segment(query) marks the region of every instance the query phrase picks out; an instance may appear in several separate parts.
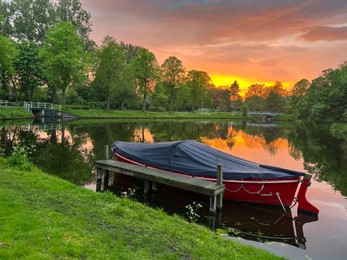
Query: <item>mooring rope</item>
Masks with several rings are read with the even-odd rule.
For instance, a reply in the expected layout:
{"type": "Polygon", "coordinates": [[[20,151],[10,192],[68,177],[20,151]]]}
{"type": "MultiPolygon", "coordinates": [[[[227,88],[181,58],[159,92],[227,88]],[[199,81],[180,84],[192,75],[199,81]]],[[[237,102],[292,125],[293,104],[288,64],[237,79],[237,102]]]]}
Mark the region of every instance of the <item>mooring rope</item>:
{"type": "Polygon", "coordinates": [[[243,184],[241,184],[239,188],[236,190],[231,190],[227,188],[225,188],[227,191],[235,193],[241,190],[242,189],[246,191],[247,193],[252,194],[257,194],[261,195],[260,192],[262,192],[265,186],[263,183],[261,187],[258,191],[254,192],[250,191],[245,188],[243,184]]]}

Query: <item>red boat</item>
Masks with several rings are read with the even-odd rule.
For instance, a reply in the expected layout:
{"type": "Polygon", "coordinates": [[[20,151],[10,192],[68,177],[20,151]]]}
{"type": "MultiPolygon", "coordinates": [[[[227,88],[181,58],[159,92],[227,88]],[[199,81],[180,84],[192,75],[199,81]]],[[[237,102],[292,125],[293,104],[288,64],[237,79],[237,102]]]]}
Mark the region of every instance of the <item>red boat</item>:
{"type": "Polygon", "coordinates": [[[182,174],[189,175],[193,177],[211,181],[216,181],[216,171],[218,163],[223,166],[223,182],[225,186],[224,198],[228,200],[280,206],[285,210],[298,204],[298,210],[307,214],[318,215],[319,210],[306,199],[306,191],[310,184],[311,175],[300,172],[277,167],[259,164],[239,158],[212,148],[197,141],[191,140],[184,141],[152,143],[114,142],[112,146],[113,153],[119,161],[171,172],[174,174],[182,174]]]}

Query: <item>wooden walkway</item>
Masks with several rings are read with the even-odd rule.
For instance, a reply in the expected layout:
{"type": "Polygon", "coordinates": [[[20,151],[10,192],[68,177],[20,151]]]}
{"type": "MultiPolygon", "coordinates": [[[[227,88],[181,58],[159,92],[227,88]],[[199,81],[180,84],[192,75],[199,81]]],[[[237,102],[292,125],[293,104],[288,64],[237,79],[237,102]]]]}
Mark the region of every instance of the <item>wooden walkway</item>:
{"type": "Polygon", "coordinates": [[[217,208],[222,209],[222,203],[224,190],[224,186],[222,178],[222,166],[218,166],[217,172],[219,177],[217,182],[213,182],[191,177],[186,175],[179,175],[164,171],[152,169],[136,165],[120,162],[108,159],[106,160],[99,160],[94,162],[97,170],[97,186],[96,191],[101,191],[101,182],[104,175],[104,189],[106,191],[109,177],[109,172],[113,172],[130,176],[145,180],[144,190],[146,194],[151,186],[157,184],[162,184],[176,188],[190,191],[204,195],[210,196],[210,211],[215,213],[217,208]]]}

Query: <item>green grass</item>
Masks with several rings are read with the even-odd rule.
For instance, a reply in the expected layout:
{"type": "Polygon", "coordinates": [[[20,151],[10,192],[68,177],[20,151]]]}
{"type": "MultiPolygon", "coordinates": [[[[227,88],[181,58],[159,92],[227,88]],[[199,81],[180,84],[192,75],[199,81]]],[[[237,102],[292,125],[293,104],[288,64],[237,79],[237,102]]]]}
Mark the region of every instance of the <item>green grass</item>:
{"type": "Polygon", "coordinates": [[[33,118],[33,114],[22,107],[0,107],[0,120],[9,119],[24,119],[33,118]]]}
{"type": "Polygon", "coordinates": [[[116,197],[109,193],[97,193],[74,185],[68,182],[41,172],[23,159],[13,158],[7,160],[0,157],[0,259],[280,259],[271,253],[226,239],[199,225],[187,222],[177,216],[170,217],[160,210],[155,210],[133,201],[116,197]]]}
{"type": "Polygon", "coordinates": [[[159,112],[127,110],[123,111],[118,110],[88,109],[89,110],[65,108],[66,112],[77,116],[80,118],[102,118],[125,119],[129,118],[144,119],[202,119],[210,118],[223,119],[239,118],[243,118],[242,114],[237,112],[236,113],[226,112],[171,112],[159,112]]]}

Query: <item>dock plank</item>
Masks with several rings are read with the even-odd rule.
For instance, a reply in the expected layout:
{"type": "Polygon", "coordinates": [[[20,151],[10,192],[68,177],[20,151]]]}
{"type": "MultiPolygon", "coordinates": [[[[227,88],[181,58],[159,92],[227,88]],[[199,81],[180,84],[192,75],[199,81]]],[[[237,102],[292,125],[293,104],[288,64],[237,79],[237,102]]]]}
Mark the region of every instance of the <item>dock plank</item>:
{"type": "Polygon", "coordinates": [[[95,165],[97,168],[130,176],[153,182],[162,184],[181,189],[186,190],[192,191],[201,194],[211,196],[216,196],[222,194],[224,191],[224,184],[218,185],[214,182],[204,180],[186,175],[175,174],[165,171],[153,169],[131,164],[120,162],[113,160],[107,159],[109,160],[101,160],[95,161],[95,165]]]}

